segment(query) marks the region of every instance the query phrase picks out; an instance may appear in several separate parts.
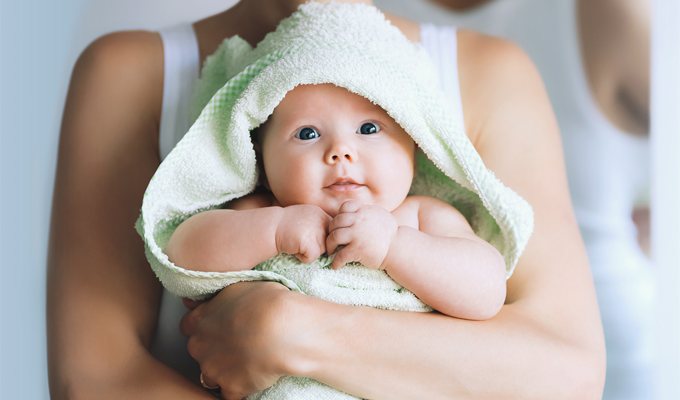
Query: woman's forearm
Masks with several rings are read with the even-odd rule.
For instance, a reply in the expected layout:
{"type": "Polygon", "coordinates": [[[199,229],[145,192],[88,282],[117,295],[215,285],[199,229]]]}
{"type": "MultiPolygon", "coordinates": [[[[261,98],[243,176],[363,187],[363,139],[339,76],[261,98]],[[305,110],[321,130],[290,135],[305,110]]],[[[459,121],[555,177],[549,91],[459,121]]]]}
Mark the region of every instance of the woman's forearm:
{"type": "Polygon", "coordinates": [[[394,280],[414,293],[424,302],[440,312],[454,317],[477,320],[488,319],[497,314],[504,302],[506,289],[505,264],[501,255],[494,247],[476,237],[443,237],[430,235],[416,229],[401,226],[391,245],[386,261],[386,271],[394,280]]]}
{"type": "Polygon", "coordinates": [[[601,376],[601,352],[561,335],[547,331],[518,306],[508,305],[492,320],[479,322],[460,320],[439,314],[425,313],[392,312],[366,308],[356,308],[317,301],[311,309],[319,326],[324,326],[324,334],[307,343],[314,348],[305,354],[313,354],[313,360],[304,360],[299,364],[304,366],[300,373],[357,396],[374,399],[487,399],[564,399],[593,399],[599,396],[601,376]]]}
{"type": "Polygon", "coordinates": [[[83,364],[69,363],[69,368],[63,370],[51,380],[51,398],[55,400],[82,399],[118,399],[201,400],[214,399],[211,395],[194,383],[190,382],[175,371],[153,358],[143,347],[128,352],[126,360],[119,356],[104,360],[94,368],[88,368],[83,364]]]}
{"type": "Polygon", "coordinates": [[[194,270],[207,271],[234,271],[250,269],[255,265],[276,255],[278,251],[275,239],[276,229],[283,210],[277,206],[257,209],[245,210],[209,210],[193,216],[181,224],[173,234],[165,250],[172,261],[177,265],[194,270]]]}

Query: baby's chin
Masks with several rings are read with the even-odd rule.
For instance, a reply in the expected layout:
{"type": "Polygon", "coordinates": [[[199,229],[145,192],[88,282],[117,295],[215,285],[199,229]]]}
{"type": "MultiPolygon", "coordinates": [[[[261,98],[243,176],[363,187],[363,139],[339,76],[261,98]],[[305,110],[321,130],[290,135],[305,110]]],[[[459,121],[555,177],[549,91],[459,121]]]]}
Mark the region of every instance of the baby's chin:
{"type": "Polygon", "coordinates": [[[296,204],[303,204],[314,205],[320,208],[327,214],[332,217],[337,216],[342,205],[346,202],[351,200],[356,201],[362,205],[378,205],[391,212],[400,205],[403,199],[397,202],[396,199],[383,199],[366,193],[352,192],[347,192],[343,193],[334,193],[329,196],[327,192],[315,198],[308,198],[304,199],[300,198],[294,199],[289,199],[293,201],[284,201],[278,204],[285,207],[296,204]]]}
{"type": "Polygon", "coordinates": [[[363,205],[374,204],[376,203],[374,199],[370,196],[352,195],[346,195],[342,196],[334,196],[318,205],[329,215],[334,218],[338,214],[341,207],[345,202],[352,200],[357,202],[363,205]]]}
{"type": "Polygon", "coordinates": [[[342,205],[346,202],[352,200],[356,201],[362,205],[377,205],[391,212],[398,207],[399,204],[396,205],[392,204],[388,204],[383,201],[380,201],[380,199],[370,198],[365,198],[365,196],[360,196],[356,197],[335,198],[330,202],[326,202],[322,204],[317,204],[320,208],[330,216],[333,217],[337,216],[342,205]]]}

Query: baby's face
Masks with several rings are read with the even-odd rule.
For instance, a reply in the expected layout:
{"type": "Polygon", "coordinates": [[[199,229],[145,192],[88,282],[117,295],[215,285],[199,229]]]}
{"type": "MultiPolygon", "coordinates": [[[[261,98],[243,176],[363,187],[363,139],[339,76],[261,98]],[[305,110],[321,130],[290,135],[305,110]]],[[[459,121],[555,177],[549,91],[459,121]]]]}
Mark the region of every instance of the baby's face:
{"type": "Polygon", "coordinates": [[[415,145],[411,138],[384,110],[362,97],[330,84],[299,86],[287,94],[263,129],[261,137],[262,156],[267,182],[274,196],[282,206],[298,204],[315,204],[331,215],[336,215],[339,207],[345,200],[356,199],[365,204],[377,204],[391,211],[401,204],[407,195],[413,178],[415,145]]]}

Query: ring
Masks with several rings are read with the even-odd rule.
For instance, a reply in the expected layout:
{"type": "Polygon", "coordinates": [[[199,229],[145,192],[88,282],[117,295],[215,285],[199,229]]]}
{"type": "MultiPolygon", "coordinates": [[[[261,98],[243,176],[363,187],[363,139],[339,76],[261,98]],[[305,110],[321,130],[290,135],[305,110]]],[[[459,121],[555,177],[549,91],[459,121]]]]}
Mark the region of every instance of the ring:
{"type": "Polygon", "coordinates": [[[206,383],[204,379],[203,373],[201,372],[199,376],[200,383],[203,388],[210,390],[215,390],[220,388],[220,386],[218,385],[211,386],[206,383]]]}

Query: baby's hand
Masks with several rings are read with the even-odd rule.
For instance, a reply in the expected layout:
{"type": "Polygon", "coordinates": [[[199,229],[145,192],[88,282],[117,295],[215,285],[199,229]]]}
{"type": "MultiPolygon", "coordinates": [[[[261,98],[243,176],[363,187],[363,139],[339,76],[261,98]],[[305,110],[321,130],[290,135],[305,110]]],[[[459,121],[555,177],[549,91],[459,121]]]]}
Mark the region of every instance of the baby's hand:
{"type": "Polygon", "coordinates": [[[285,253],[293,255],[304,263],[312,262],[325,252],[325,242],[328,231],[328,227],[331,217],[320,208],[314,205],[294,205],[283,208],[283,216],[280,220],[275,235],[275,240],[278,253],[285,253]]]}
{"type": "Polygon", "coordinates": [[[332,268],[337,269],[349,262],[359,262],[368,268],[384,269],[383,263],[387,255],[392,241],[398,231],[398,223],[392,214],[384,208],[374,205],[363,205],[357,201],[350,200],[343,203],[337,215],[332,220],[329,226],[329,234],[326,240],[326,247],[328,254],[333,254],[339,246],[345,246],[338,250],[332,264],[332,268]]]}

